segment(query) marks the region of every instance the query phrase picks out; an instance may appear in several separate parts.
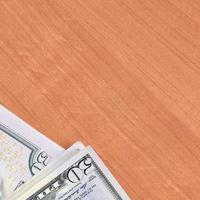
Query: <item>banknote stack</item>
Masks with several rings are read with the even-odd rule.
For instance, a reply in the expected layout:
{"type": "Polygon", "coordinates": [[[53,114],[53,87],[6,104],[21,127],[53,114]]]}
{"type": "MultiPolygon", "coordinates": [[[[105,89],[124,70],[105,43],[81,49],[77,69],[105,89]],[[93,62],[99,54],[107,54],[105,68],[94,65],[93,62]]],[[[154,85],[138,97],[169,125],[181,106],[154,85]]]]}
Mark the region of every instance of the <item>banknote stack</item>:
{"type": "Polygon", "coordinates": [[[86,147],[79,141],[66,150],[61,147],[31,127],[2,106],[0,106],[0,191],[0,200],[128,200],[130,199],[90,145],[86,147]]]}

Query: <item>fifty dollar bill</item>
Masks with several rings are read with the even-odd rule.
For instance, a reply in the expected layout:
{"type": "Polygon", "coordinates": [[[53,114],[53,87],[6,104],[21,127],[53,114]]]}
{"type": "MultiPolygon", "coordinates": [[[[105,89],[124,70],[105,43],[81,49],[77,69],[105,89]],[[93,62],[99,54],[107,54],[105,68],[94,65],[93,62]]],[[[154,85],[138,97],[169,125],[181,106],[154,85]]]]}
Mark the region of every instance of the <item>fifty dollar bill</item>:
{"type": "Polygon", "coordinates": [[[79,153],[70,159],[66,159],[65,153],[60,156],[57,160],[51,163],[46,169],[39,173],[29,182],[16,192],[9,197],[8,200],[128,200],[130,199],[126,193],[119,184],[109,171],[105,166],[101,160],[91,147],[87,147],[79,153]]]}
{"type": "Polygon", "coordinates": [[[39,171],[45,167],[49,163],[52,158],[57,157],[64,149],[31,127],[26,123],[17,117],[12,113],[2,106],[0,104],[0,177],[2,177],[5,183],[6,193],[10,193],[15,190],[23,184],[39,171]]]}

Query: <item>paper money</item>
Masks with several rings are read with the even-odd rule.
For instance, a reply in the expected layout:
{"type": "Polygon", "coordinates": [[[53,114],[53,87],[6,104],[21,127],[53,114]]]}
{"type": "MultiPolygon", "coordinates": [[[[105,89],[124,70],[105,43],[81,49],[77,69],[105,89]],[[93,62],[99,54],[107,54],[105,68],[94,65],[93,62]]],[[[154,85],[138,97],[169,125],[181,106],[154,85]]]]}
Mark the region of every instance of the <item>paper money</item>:
{"type": "Polygon", "coordinates": [[[63,151],[63,148],[53,142],[49,139],[44,136],[24,122],[2,106],[0,106],[0,175],[3,179],[5,184],[6,192],[8,194],[15,190],[23,184],[39,171],[45,167],[51,160],[63,151]]]}
{"type": "Polygon", "coordinates": [[[62,154],[60,158],[57,158],[57,162],[52,162],[47,168],[38,174],[28,183],[9,197],[8,200],[128,200],[130,199],[122,188],[106,167],[98,156],[91,147],[87,147],[79,153],[70,159],[65,159],[65,154],[62,154]]]}

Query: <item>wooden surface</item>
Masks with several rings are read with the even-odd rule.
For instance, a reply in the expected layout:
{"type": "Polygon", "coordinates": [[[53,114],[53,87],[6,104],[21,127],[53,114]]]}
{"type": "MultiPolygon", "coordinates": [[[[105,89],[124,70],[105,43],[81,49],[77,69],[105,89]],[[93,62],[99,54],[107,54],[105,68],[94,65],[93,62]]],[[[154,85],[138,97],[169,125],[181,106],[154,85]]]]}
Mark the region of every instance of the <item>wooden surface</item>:
{"type": "Polygon", "coordinates": [[[131,197],[135,200],[200,200],[200,66],[200,1],[196,0],[73,0],[0,0],[0,102],[34,127],[64,147],[68,147],[78,139],[93,146],[131,197]]]}

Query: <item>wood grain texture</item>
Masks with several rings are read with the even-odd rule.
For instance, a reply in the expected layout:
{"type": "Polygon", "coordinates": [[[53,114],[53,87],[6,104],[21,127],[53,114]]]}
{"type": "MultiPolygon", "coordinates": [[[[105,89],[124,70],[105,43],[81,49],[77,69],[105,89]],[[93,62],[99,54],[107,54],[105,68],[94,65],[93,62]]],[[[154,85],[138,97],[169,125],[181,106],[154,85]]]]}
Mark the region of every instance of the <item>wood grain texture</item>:
{"type": "Polygon", "coordinates": [[[93,146],[131,197],[136,200],[200,200],[200,69],[200,2],[195,0],[72,0],[0,0],[0,102],[63,147],[67,147],[77,140],[93,146]]]}

